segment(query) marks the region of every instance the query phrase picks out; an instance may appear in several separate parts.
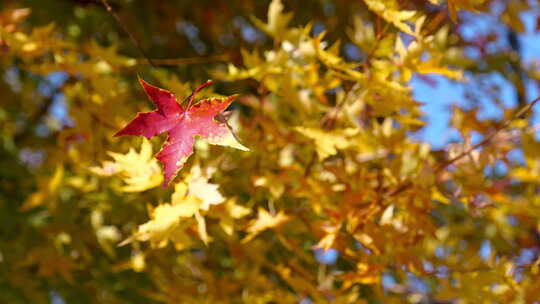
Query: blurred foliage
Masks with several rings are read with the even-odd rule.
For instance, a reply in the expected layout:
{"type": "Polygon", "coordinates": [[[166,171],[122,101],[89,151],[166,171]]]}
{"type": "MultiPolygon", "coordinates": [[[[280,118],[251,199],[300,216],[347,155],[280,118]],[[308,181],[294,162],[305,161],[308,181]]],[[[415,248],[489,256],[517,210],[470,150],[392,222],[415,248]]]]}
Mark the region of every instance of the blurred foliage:
{"type": "Polygon", "coordinates": [[[526,116],[513,117],[525,100],[524,85],[540,79],[538,63],[521,60],[519,36],[527,30],[520,16],[539,13],[537,3],[523,0],[362,0],[184,1],[98,0],[3,0],[0,4],[0,268],[0,303],[9,303],[381,303],[531,303],[540,301],[540,145],[526,116]],[[165,138],[112,137],[138,112],[153,108],[137,82],[138,76],[183,98],[210,77],[219,84],[202,92],[201,97],[239,94],[228,123],[249,152],[196,142],[195,152],[170,188],[162,188],[162,169],[153,156],[165,138]],[[437,150],[414,135],[426,127],[425,114],[411,93],[413,76],[433,84],[433,74],[463,83],[469,88],[462,101],[453,107],[451,123],[460,139],[437,150]],[[490,14],[509,32],[506,38],[489,31],[485,36],[466,36],[464,28],[480,14],[490,14]],[[516,103],[513,108],[501,102],[501,87],[486,85],[483,79],[496,74],[516,89],[516,103]],[[503,117],[485,119],[479,115],[484,101],[499,109],[503,117]],[[474,150],[473,144],[490,135],[492,139],[474,150]]]}

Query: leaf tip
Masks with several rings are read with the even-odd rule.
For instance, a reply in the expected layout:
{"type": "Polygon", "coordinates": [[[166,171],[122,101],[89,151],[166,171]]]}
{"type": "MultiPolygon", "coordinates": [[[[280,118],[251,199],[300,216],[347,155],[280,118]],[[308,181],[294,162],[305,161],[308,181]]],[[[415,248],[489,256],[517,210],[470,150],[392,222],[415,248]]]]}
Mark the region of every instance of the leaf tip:
{"type": "Polygon", "coordinates": [[[138,75],[137,74],[137,78],[140,84],[141,83],[146,83],[146,82],[143,78],[138,75]]]}
{"type": "Polygon", "coordinates": [[[112,136],[115,137],[119,137],[125,135],[124,130],[125,129],[122,129],[118,131],[112,136]]]}
{"type": "Polygon", "coordinates": [[[239,145],[234,146],[234,148],[244,151],[250,151],[250,149],[249,148],[245,146],[240,143],[237,144],[239,145]]]}

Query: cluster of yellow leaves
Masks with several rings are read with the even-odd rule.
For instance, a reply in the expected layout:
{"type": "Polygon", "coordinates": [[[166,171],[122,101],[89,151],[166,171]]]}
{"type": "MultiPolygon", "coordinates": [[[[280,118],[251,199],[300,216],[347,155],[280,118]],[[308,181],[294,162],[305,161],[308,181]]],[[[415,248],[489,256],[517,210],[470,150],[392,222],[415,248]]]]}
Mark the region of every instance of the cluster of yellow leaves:
{"type": "Polygon", "coordinates": [[[133,240],[142,241],[149,241],[157,247],[165,247],[171,240],[179,250],[190,246],[193,242],[190,238],[189,231],[196,225],[200,239],[206,244],[212,239],[207,232],[204,215],[210,212],[211,207],[224,204],[228,216],[222,216],[224,221],[221,225],[228,234],[232,233],[232,225],[231,220],[240,218],[248,215],[250,210],[236,204],[234,199],[226,200],[218,190],[218,185],[208,182],[216,168],[208,167],[203,171],[197,164],[191,169],[189,175],[182,181],[175,184],[170,203],[163,203],[154,208],[150,207],[150,221],[141,225],[133,236],[127,239],[124,244],[133,240]]]}
{"type": "MultiPolygon", "coordinates": [[[[256,52],[243,52],[244,68],[229,65],[227,72],[216,76],[229,80],[252,78],[257,80],[271,92],[260,106],[244,98],[249,106],[259,106],[263,113],[258,126],[265,128],[262,134],[250,134],[254,141],[264,140],[263,148],[255,149],[253,153],[275,154],[279,151],[280,159],[265,159],[266,167],[274,167],[273,172],[257,173],[253,179],[255,186],[268,189],[273,200],[281,207],[286,200],[307,200],[306,208],[324,219],[306,227],[315,230],[318,237],[312,245],[322,249],[338,248],[352,261],[357,260],[359,267],[341,277],[348,287],[357,284],[378,284],[384,264],[373,265],[363,260],[362,255],[347,246],[347,239],[351,238],[375,254],[395,258],[398,264],[421,266],[421,261],[413,255],[404,253],[396,248],[410,248],[424,236],[433,232],[429,217],[432,190],[441,200],[446,198],[434,186],[429,145],[412,142],[405,135],[405,131],[423,125],[419,104],[413,100],[407,83],[413,73],[436,73],[455,79],[461,79],[461,72],[450,69],[438,49],[434,36],[423,37],[421,29],[425,18],[414,12],[399,12],[397,3],[369,1],[368,7],[403,31],[415,37],[406,47],[400,35],[389,34],[380,38],[360,20],[350,34],[357,46],[367,54],[374,53],[370,68],[343,59],[340,55],[340,44],[336,43],[329,47],[324,33],[314,37],[310,36],[311,27],[291,29],[285,34],[271,33],[277,43],[275,48],[260,55],[256,52]],[[404,182],[413,184],[407,193],[398,197],[385,196],[383,189],[399,188],[404,182]],[[292,130],[277,127],[284,121],[298,125],[292,130]],[[332,104],[327,98],[329,90],[335,90],[336,100],[332,104]],[[382,123],[373,123],[371,118],[379,115],[387,117],[382,123]],[[303,158],[308,168],[291,165],[303,158]],[[317,153],[319,161],[308,161],[312,152],[317,153]],[[370,170],[368,164],[382,167],[380,172],[370,170]],[[352,81],[354,86],[346,91],[342,85],[352,81]],[[293,135],[296,141],[280,142],[293,135]],[[313,143],[306,145],[305,137],[313,143]],[[431,59],[425,60],[427,51],[431,59]],[[412,22],[414,29],[405,23],[412,22]]],[[[259,213],[261,223],[252,222],[251,235],[266,228],[266,222],[278,227],[281,222],[291,217],[285,210],[271,217],[262,209],[259,213]]],[[[264,30],[268,28],[267,24],[257,23],[264,30]]],[[[273,5],[281,6],[276,0],[273,5]]]]}
{"type": "MultiPolygon", "coordinates": [[[[255,78],[272,93],[259,106],[245,98],[245,103],[259,108],[264,115],[260,123],[267,135],[257,135],[265,140],[265,153],[277,150],[281,138],[291,138],[290,130],[268,128],[280,120],[301,122],[294,130],[312,141],[311,149],[301,144],[288,142],[286,148],[281,150],[279,159],[271,159],[266,163],[276,161],[283,168],[275,167],[276,172],[257,174],[254,185],[269,189],[272,198],[278,200],[307,198],[309,208],[325,219],[307,228],[317,230],[319,237],[316,247],[325,249],[338,248],[349,260],[357,261],[357,268],[341,276],[346,288],[359,284],[379,284],[383,270],[390,265],[404,265],[412,272],[423,272],[425,267],[413,250],[420,250],[423,238],[437,233],[429,214],[437,202],[449,205],[460,196],[451,196],[435,183],[434,167],[429,145],[410,142],[403,132],[423,125],[419,104],[412,99],[408,84],[413,74],[438,74],[454,80],[463,80],[462,72],[448,63],[460,58],[459,50],[453,49],[447,53],[450,42],[448,27],[443,27],[433,34],[422,31],[427,17],[418,12],[400,10],[396,1],[365,1],[370,9],[405,33],[413,36],[406,45],[402,34],[376,35],[372,26],[358,19],[349,34],[355,44],[366,54],[372,56],[369,68],[344,60],[340,55],[339,42],[329,47],[323,35],[309,37],[309,27],[289,30],[286,35],[268,31],[268,24],[256,23],[264,30],[270,33],[277,43],[275,48],[262,54],[243,52],[244,68],[229,65],[227,73],[217,75],[228,80],[255,78]],[[316,162],[306,171],[295,172],[298,168],[290,164],[307,155],[306,150],[316,151],[320,162],[316,162]],[[364,255],[346,245],[348,238],[352,238],[372,255],[388,261],[382,264],[364,260],[364,255]],[[312,121],[322,113],[329,113],[323,119],[338,121],[330,124],[321,123],[320,127],[305,124],[312,121]],[[368,112],[387,117],[382,124],[367,124],[363,119],[369,120],[368,112]],[[327,100],[324,93],[332,89],[336,90],[336,99],[334,108],[327,100]],[[302,173],[305,178],[290,190],[286,186],[288,180],[295,181],[302,173]],[[365,168],[366,162],[383,168],[379,173],[365,168]],[[341,85],[350,80],[356,84],[345,93],[341,85]],[[335,158],[339,150],[343,155],[335,158]],[[296,118],[286,114],[293,112],[296,118]],[[394,197],[393,188],[399,194],[394,197]],[[321,82],[325,78],[333,81],[321,82]]],[[[458,177],[459,182],[480,188],[483,181],[470,182],[478,174],[469,172],[467,181],[458,177]]],[[[480,168],[493,163],[493,150],[486,150],[480,168]]],[[[276,1],[274,10],[281,11],[281,4],[276,1]]],[[[501,145],[496,153],[502,153],[506,149],[501,145]]],[[[270,223],[280,222],[276,216],[270,223]]],[[[476,131],[486,131],[484,125],[476,131]]],[[[494,281],[501,277],[495,274],[494,281]]]]}

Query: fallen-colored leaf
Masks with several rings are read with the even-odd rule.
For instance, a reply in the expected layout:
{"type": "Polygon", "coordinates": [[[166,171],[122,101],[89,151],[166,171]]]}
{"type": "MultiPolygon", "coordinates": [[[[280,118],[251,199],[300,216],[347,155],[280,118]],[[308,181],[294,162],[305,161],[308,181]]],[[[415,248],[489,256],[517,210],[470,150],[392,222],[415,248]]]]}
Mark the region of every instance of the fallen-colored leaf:
{"type": "Polygon", "coordinates": [[[193,100],[196,93],[213,82],[209,81],[195,90],[190,97],[188,105],[184,108],[178,103],[175,96],[170,92],[151,85],[140,78],[140,82],[148,96],[158,108],[154,111],[138,114],[129,124],[115,134],[115,136],[128,135],[135,135],[150,138],[163,133],[167,133],[168,137],[163,147],[156,157],[164,166],[164,186],[168,185],[182,167],[188,158],[193,152],[193,145],[195,141],[195,136],[199,136],[210,144],[228,146],[247,151],[248,149],[238,142],[226,123],[216,121],[214,118],[225,110],[234,100],[235,96],[230,96],[224,99],[216,98],[205,99],[193,105],[193,100]]]}

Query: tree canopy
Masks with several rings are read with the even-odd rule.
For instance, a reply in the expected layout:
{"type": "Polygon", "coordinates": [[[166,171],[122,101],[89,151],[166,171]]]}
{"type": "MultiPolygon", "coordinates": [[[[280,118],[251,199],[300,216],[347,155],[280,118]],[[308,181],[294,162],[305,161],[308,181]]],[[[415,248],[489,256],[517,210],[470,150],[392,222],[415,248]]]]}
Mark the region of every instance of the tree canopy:
{"type": "Polygon", "coordinates": [[[0,303],[540,303],[540,144],[532,113],[539,99],[540,55],[524,48],[528,39],[540,32],[540,7],[536,1],[518,0],[274,0],[268,1],[2,0],[0,10],[0,303]],[[440,102],[447,92],[437,84],[442,80],[460,87],[463,95],[448,108],[450,137],[441,146],[422,135],[438,118],[425,107],[440,102]],[[173,99],[159,100],[168,92],[177,97],[178,108],[157,120],[139,121],[135,132],[128,124],[139,113],[176,107],[173,99]],[[164,120],[198,111],[204,118],[175,128],[164,120]],[[418,82],[436,92],[426,100],[417,100],[418,82]],[[193,145],[193,154],[176,154],[180,148],[166,150],[167,144],[193,145]],[[191,99],[193,91],[209,79],[215,81],[191,99]],[[481,31],[471,30],[477,20],[487,20],[481,31]],[[125,127],[121,133],[148,137],[113,136],[125,127]],[[166,129],[171,137],[156,135],[166,129]]]}

